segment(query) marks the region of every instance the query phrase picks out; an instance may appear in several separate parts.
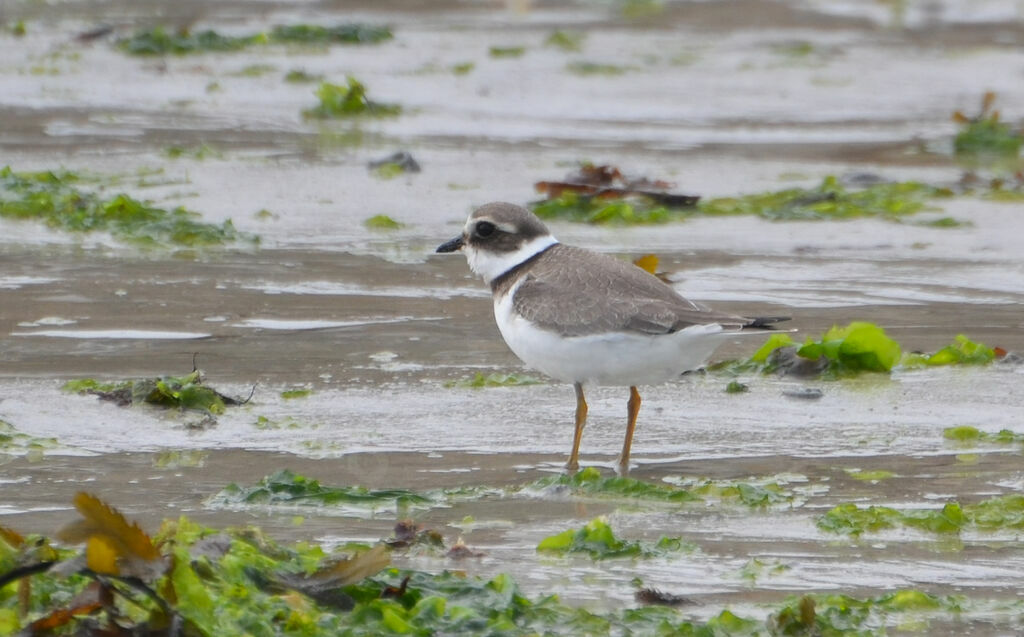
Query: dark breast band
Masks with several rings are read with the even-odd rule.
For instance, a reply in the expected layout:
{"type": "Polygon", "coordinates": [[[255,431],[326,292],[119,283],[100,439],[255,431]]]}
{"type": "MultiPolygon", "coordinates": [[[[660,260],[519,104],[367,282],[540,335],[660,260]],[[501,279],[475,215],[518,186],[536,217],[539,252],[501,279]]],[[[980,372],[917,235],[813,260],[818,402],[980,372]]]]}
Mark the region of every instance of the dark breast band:
{"type": "Polygon", "coordinates": [[[492,293],[496,294],[500,291],[503,292],[511,287],[519,274],[527,270],[544,254],[551,249],[560,244],[554,243],[509,269],[493,279],[490,284],[492,293]]]}

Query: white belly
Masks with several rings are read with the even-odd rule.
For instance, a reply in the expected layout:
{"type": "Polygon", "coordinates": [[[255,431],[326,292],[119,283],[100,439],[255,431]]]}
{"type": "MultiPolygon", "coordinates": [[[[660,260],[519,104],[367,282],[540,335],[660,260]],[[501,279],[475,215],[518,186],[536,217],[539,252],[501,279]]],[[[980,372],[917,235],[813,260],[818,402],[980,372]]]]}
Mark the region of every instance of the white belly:
{"type": "Polygon", "coordinates": [[[563,382],[617,386],[658,384],[675,378],[684,372],[698,368],[708,359],[715,349],[732,335],[717,324],[693,326],[677,332],[662,335],[616,332],[564,338],[551,331],[537,328],[513,312],[512,303],[514,290],[494,302],[495,319],[504,339],[512,351],[528,366],[563,382]]]}

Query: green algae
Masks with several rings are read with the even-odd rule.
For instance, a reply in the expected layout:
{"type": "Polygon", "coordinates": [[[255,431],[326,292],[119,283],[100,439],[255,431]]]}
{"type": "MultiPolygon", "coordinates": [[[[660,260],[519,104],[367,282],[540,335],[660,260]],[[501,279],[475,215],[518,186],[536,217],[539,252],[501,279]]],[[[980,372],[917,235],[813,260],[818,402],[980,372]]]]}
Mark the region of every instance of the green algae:
{"type": "Polygon", "coordinates": [[[609,476],[602,476],[599,470],[593,467],[587,467],[571,475],[550,476],[542,478],[522,487],[522,491],[532,492],[543,491],[550,492],[554,491],[565,492],[578,497],[635,500],[649,502],[672,503],[677,504],[698,501],[698,497],[686,489],[666,484],[649,482],[627,477],[609,476]]]}
{"type": "Polygon", "coordinates": [[[847,476],[860,481],[874,483],[898,476],[894,472],[886,470],[874,470],[846,469],[847,476]]]}
{"type": "MultiPolygon", "coordinates": [[[[529,204],[540,218],[599,224],[653,224],[681,221],[697,216],[725,216],[750,215],[773,221],[809,221],[838,220],[871,217],[897,222],[914,213],[935,209],[929,204],[932,199],[951,197],[954,193],[950,190],[916,182],[885,182],[859,188],[843,186],[835,176],[826,176],[818,186],[809,188],[792,188],[771,192],[700,200],[694,205],[666,205],[657,198],[633,193],[615,198],[606,193],[599,197],[582,195],[568,189],[556,197],[529,204]]],[[[575,72],[592,73],[616,73],[625,69],[595,65],[579,67],[575,72]]],[[[936,227],[955,227],[943,220],[936,227]]]]}
{"type": "Polygon", "coordinates": [[[234,505],[292,505],[315,506],[352,505],[374,507],[384,506],[397,509],[434,504],[438,502],[437,498],[405,489],[371,489],[359,486],[334,487],[324,486],[318,481],[284,469],[261,479],[259,483],[250,487],[243,487],[233,483],[227,486],[210,501],[212,505],[223,507],[234,505]]]}
{"type": "Polygon", "coordinates": [[[277,25],[268,32],[236,36],[224,35],[212,30],[193,32],[186,29],[172,32],[161,26],[137,32],[130,37],[119,40],[116,45],[124,52],[133,55],[181,55],[214,52],[234,52],[256,45],[277,44],[328,45],[335,44],[374,44],[391,39],[394,35],[387,27],[359,24],[344,24],[331,27],[311,25],[277,25]]]}
{"type": "Polygon", "coordinates": [[[280,25],[273,27],[268,36],[269,43],[307,44],[318,45],[343,44],[375,44],[387,41],[393,38],[393,34],[389,27],[368,24],[352,23],[328,27],[317,25],[280,25]]]}
{"type": "Polygon", "coordinates": [[[387,215],[380,214],[366,219],[362,224],[367,228],[373,230],[395,230],[403,228],[405,224],[399,222],[387,215]]]}
{"type": "Polygon", "coordinates": [[[745,384],[738,381],[733,380],[728,383],[724,391],[731,394],[744,393],[749,391],[749,386],[745,384]]]}
{"type": "MultiPolygon", "coordinates": [[[[795,493],[783,485],[792,480],[793,476],[778,476],[774,479],[760,479],[752,478],[748,481],[718,480],[689,477],[671,477],[664,480],[679,489],[684,489],[695,499],[716,501],[728,504],[740,504],[753,508],[763,508],[775,506],[793,506],[795,499],[795,493]]],[[[807,480],[802,476],[796,476],[797,481],[807,480]]]]}
{"type": "MultiPolygon", "coordinates": [[[[791,595],[780,603],[766,622],[741,616],[728,610],[712,613],[706,622],[693,621],[684,610],[654,606],[617,610],[593,611],[563,603],[557,595],[526,596],[509,574],[483,578],[445,570],[434,573],[388,567],[380,549],[344,548],[346,554],[325,551],[316,543],[279,544],[254,527],[221,530],[203,527],[184,517],[164,522],[154,541],[168,559],[168,571],[146,581],[153,596],[120,587],[110,605],[87,616],[68,616],[65,631],[73,635],[110,614],[134,634],[163,634],[168,610],[184,620],[184,635],[278,635],[305,637],[320,635],[484,635],[495,637],[530,635],[677,635],[693,637],[752,637],[756,635],[881,635],[908,617],[956,618],[968,601],[964,597],[935,595],[907,588],[863,599],[841,594],[791,595]]],[[[0,625],[11,635],[26,628],[28,623],[61,610],[94,581],[82,576],[47,572],[34,576],[25,615],[18,613],[19,595],[10,587],[0,587],[0,625]]],[[[53,548],[46,538],[35,537],[15,548],[0,536],[0,566],[48,559],[69,560],[76,551],[53,548]]],[[[594,538],[599,545],[609,541],[605,536],[594,538]]]]}
{"type": "Polygon", "coordinates": [[[280,393],[281,398],[287,400],[302,398],[305,398],[309,396],[313,393],[311,389],[305,388],[297,388],[295,389],[285,390],[280,393]]]}
{"type": "Polygon", "coordinates": [[[886,335],[884,329],[872,323],[856,321],[844,326],[833,326],[818,340],[808,337],[802,345],[798,345],[788,334],[775,334],[747,361],[729,362],[714,369],[736,374],[741,372],[756,370],[771,372],[782,369],[788,364],[784,359],[784,354],[788,352],[803,360],[817,363],[816,372],[826,378],[838,378],[855,375],[862,372],[889,372],[900,359],[902,349],[898,343],[886,335]]]}
{"type": "Polygon", "coordinates": [[[873,217],[896,221],[905,216],[929,209],[928,199],[953,196],[952,191],[917,182],[880,183],[862,188],[850,188],[842,185],[835,176],[828,176],[815,188],[792,188],[772,192],[703,200],[697,206],[700,214],[711,216],[752,215],[774,221],[802,221],[831,220],[873,217]]]}
{"type": "Polygon", "coordinates": [[[954,153],[959,158],[974,162],[985,162],[993,160],[1017,158],[1024,143],[1024,131],[1016,129],[1009,124],[1000,120],[1000,112],[994,108],[996,97],[994,92],[986,92],[982,97],[980,110],[975,117],[967,117],[957,110],[952,118],[961,126],[953,141],[954,153]]]}
{"type": "Polygon", "coordinates": [[[186,30],[171,32],[159,26],[145,31],[140,31],[127,38],[118,41],[117,45],[123,52],[133,55],[162,55],[171,54],[180,55],[204,52],[227,52],[240,50],[246,47],[267,42],[266,36],[261,34],[242,36],[226,36],[211,30],[193,32],[186,30]]]}
{"type": "Polygon", "coordinates": [[[994,349],[982,343],[972,341],[966,335],[958,334],[952,343],[931,354],[909,354],[905,356],[901,364],[908,368],[926,366],[962,365],[985,365],[995,360],[996,354],[994,349]]]}
{"type": "MultiPolygon", "coordinates": [[[[388,567],[385,548],[350,545],[329,552],[314,542],[278,543],[256,528],[212,529],[183,518],[165,522],[153,541],[162,556],[160,571],[142,578],[143,589],[113,578],[104,581],[109,600],[85,614],[66,613],[56,634],[84,634],[108,623],[132,634],[167,634],[170,618],[180,618],[184,635],[432,635],[452,634],[497,637],[528,635],[679,635],[695,637],[774,635],[881,635],[915,626],[961,621],[961,613],[972,611],[985,618],[986,626],[1004,621],[981,613],[994,604],[904,588],[862,598],[839,593],[761,597],[761,608],[770,614],[766,622],[729,611],[701,611],[704,621],[693,620],[693,611],[654,606],[616,610],[591,610],[562,602],[558,595],[527,596],[511,576],[476,577],[459,571],[439,570],[434,572],[388,567]]],[[[97,580],[65,568],[34,574],[28,596],[22,596],[14,585],[0,584],[0,635],[26,631],[30,622],[74,608],[73,600],[97,580]]],[[[675,555],[693,550],[691,544],[673,537],[654,542],[634,542],[616,537],[606,520],[600,519],[543,540],[552,544],[540,553],[626,559],[675,555]]],[[[21,543],[0,532],[0,578],[17,565],[57,560],[68,564],[80,552],[52,546],[47,538],[31,536],[21,543]]],[[[784,569],[786,564],[753,558],[740,570],[740,577],[753,582],[784,569]]],[[[989,511],[979,505],[975,516],[986,523],[1005,529],[1003,503],[989,511]]]]}
{"type": "Polygon", "coordinates": [[[521,386],[542,384],[544,382],[537,377],[521,374],[511,374],[493,373],[485,375],[481,372],[476,372],[472,378],[455,381],[446,382],[444,386],[450,388],[470,388],[475,389],[495,387],[502,387],[521,386]]]}
{"type": "Polygon", "coordinates": [[[79,187],[85,180],[79,175],[65,171],[48,171],[32,173],[16,173],[7,166],[0,170],[0,217],[41,220],[51,227],[67,231],[85,233],[105,230],[120,240],[148,246],[178,246],[195,247],[221,245],[241,240],[256,240],[251,236],[237,232],[229,219],[220,225],[201,222],[199,214],[180,206],[172,209],[159,208],[123,193],[107,196],[79,187]]]}
{"type": "Polygon", "coordinates": [[[16,456],[27,456],[31,458],[39,458],[46,450],[55,448],[59,445],[57,439],[32,436],[18,431],[12,424],[0,419],[0,457],[5,455],[16,456]]]}
{"type": "MultiPolygon", "coordinates": [[[[262,415],[258,415],[253,425],[256,429],[265,430],[297,429],[309,426],[290,416],[275,420],[262,415]]],[[[313,425],[314,429],[317,426],[313,425]]]]}
{"type": "Polygon", "coordinates": [[[506,47],[501,47],[493,46],[489,48],[489,56],[493,58],[518,58],[524,55],[526,50],[525,47],[520,46],[506,47]]]}
{"type": "Polygon", "coordinates": [[[372,170],[372,174],[376,177],[383,180],[390,180],[400,176],[407,172],[406,168],[401,164],[396,162],[386,162],[375,166],[372,170]]]}
{"type": "Polygon", "coordinates": [[[233,77],[261,77],[277,71],[277,67],[266,64],[253,64],[242,68],[237,71],[227,74],[233,77]]]}
{"type": "Polygon", "coordinates": [[[1006,123],[999,121],[997,117],[990,116],[969,123],[958,133],[954,140],[954,150],[957,155],[975,155],[990,154],[998,156],[1004,156],[1015,157],[1019,154],[1022,143],[1021,135],[1006,123]]]}
{"type": "Polygon", "coordinates": [[[624,18],[636,20],[641,20],[654,18],[660,15],[664,11],[665,7],[663,0],[620,0],[619,5],[619,10],[624,18]]]}
{"type": "Polygon", "coordinates": [[[739,575],[742,579],[746,580],[751,586],[755,584],[766,576],[775,575],[790,570],[791,567],[776,560],[764,560],[755,557],[748,560],[740,570],[739,575]]]}
{"type": "Polygon", "coordinates": [[[323,76],[318,74],[313,74],[301,69],[294,69],[287,72],[283,78],[285,82],[294,83],[310,83],[323,81],[323,76]]]}
{"type": "Polygon", "coordinates": [[[566,64],[566,70],[572,74],[584,76],[617,76],[626,73],[628,69],[622,66],[586,61],[574,61],[566,64]]]}
{"type": "MultiPolygon", "coordinates": [[[[484,498],[566,498],[639,504],[680,506],[709,499],[757,508],[793,503],[795,493],[773,481],[756,482],[697,480],[688,480],[684,486],[617,476],[603,476],[597,468],[587,467],[572,475],[547,476],[521,484],[497,488],[474,486],[418,491],[403,489],[372,490],[361,486],[328,487],[314,479],[283,470],[265,477],[254,486],[246,487],[233,484],[221,491],[211,502],[216,506],[296,504],[314,506],[350,505],[364,503],[370,506],[385,505],[393,508],[406,506],[423,507],[446,507],[456,502],[484,498]]],[[[268,428],[275,423],[263,417],[259,418],[268,428]]]]}
{"type": "Polygon", "coordinates": [[[240,401],[225,395],[206,385],[199,370],[195,370],[189,374],[182,376],[168,376],[111,382],[103,382],[90,378],[71,380],[64,384],[62,388],[66,392],[95,395],[102,399],[123,406],[146,404],[164,408],[189,409],[204,411],[213,415],[223,414],[227,405],[239,405],[240,401]]]}
{"type": "Polygon", "coordinates": [[[749,360],[754,363],[763,364],[767,362],[771,354],[776,350],[785,347],[794,346],[796,343],[788,333],[780,333],[776,334],[772,334],[758,350],[751,356],[749,360]]]}
{"type": "Polygon", "coordinates": [[[804,361],[802,373],[819,375],[827,380],[855,375],[861,372],[888,372],[896,368],[908,370],[947,365],[985,365],[997,359],[996,349],[974,341],[961,334],[956,336],[952,343],[931,354],[912,352],[903,353],[900,344],[886,335],[884,329],[872,323],[857,321],[843,327],[833,326],[818,340],[808,337],[802,345],[793,340],[788,333],[773,334],[748,360],[729,360],[707,367],[712,371],[734,376],[744,373],[756,372],[769,373],[788,370],[794,366],[794,361],[804,361]]]}
{"type": "Polygon", "coordinates": [[[659,556],[673,552],[694,550],[696,546],[679,538],[663,537],[654,543],[635,541],[627,541],[616,537],[606,519],[600,517],[592,520],[579,529],[570,529],[543,539],[537,546],[536,550],[541,553],[551,553],[563,555],[572,554],[584,554],[595,560],[630,557],[634,558],[659,556]]]}
{"type": "Polygon", "coordinates": [[[812,360],[822,357],[828,359],[831,371],[838,375],[851,372],[869,371],[874,372],[889,372],[900,359],[901,351],[900,345],[886,335],[884,329],[874,324],[865,322],[853,322],[844,327],[834,326],[827,331],[819,341],[808,340],[797,351],[797,355],[812,360]]]}
{"type": "Polygon", "coordinates": [[[819,529],[827,532],[858,537],[863,533],[903,527],[908,527],[939,534],[957,534],[966,529],[992,531],[1024,528],[1024,494],[1007,494],[986,499],[976,503],[962,505],[957,502],[948,502],[940,509],[922,509],[903,510],[882,506],[861,507],[853,503],[845,503],[837,506],[816,520],[819,529]]]}
{"type": "Polygon", "coordinates": [[[1024,442],[1024,434],[1011,431],[1007,429],[1002,429],[995,433],[984,432],[972,426],[964,426],[949,427],[943,430],[944,439],[965,443],[970,443],[983,442],[1005,444],[1021,443],[1024,442]]]}
{"type": "Polygon", "coordinates": [[[954,595],[942,596],[912,589],[902,589],[867,598],[857,598],[842,594],[815,594],[790,597],[779,610],[772,613],[765,625],[769,635],[802,635],[823,637],[870,636],[887,634],[886,626],[902,629],[908,615],[924,621],[922,628],[928,628],[927,617],[955,620],[964,609],[966,598],[954,595]]]}
{"type": "Polygon", "coordinates": [[[586,33],[575,31],[556,30],[549,35],[545,40],[545,46],[557,48],[567,52],[576,52],[581,50],[586,37],[586,33]]]}
{"type": "Polygon", "coordinates": [[[210,455],[209,451],[197,449],[190,450],[176,450],[159,452],[153,457],[152,466],[159,469],[173,469],[201,467],[205,466],[206,462],[210,455]]]}
{"type": "Polygon", "coordinates": [[[656,204],[650,198],[639,195],[622,198],[608,199],[586,196],[568,190],[554,198],[531,203],[530,208],[539,218],[565,220],[583,223],[617,225],[634,225],[659,224],[682,220],[693,215],[693,210],[686,208],[670,208],[656,204]]]}
{"type": "Polygon", "coordinates": [[[692,492],[698,496],[707,497],[728,501],[737,501],[746,506],[756,508],[788,504],[793,501],[793,494],[774,482],[761,485],[741,482],[731,483],[724,483],[708,481],[693,488],[692,492]]]}
{"type": "Polygon", "coordinates": [[[303,115],[309,118],[327,119],[359,117],[393,117],[399,115],[402,109],[399,105],[382,103],[373,101],[368,98],[366,87],[351,75],[347,80],[347,85],[343,86],[326,82],[322,82],[315,93],[319,101],[317,106],[303,111],[303,115]]]}
{"type": "Polygon", "coordinates": [[[223,158],[223,153],[217,149],[205,143],[199,145],[194,147],[174,146],[170,146],[164,149],[164,155],[171,159],[188,158],[199,160],[211,158],[223,158]]]}
{"type": "Polygon", "coordinates": [[[475,63],[471,62],[464,62],[462,63],[455,64],[450,67],[450,71],[455,75],[459,76],[463,75],[467,75],[475,69],[475,63]]]}

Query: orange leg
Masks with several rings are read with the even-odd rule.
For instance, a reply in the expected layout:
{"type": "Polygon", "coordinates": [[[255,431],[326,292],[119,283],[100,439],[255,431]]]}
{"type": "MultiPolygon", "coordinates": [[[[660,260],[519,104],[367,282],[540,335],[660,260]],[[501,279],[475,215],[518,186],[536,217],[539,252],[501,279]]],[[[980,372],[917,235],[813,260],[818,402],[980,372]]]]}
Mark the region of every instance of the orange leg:
{"type": "Polygon", "coordinates": [[[575,429],[572,450],[565,468],[570,472],[575,472],[578,468],[578,454],[584,428],[586,421],[588,411],[588,407],[584,397],[583,389],[581,384],[577,382],[574,386],[577,401],[577,405],[575,415],[575,429]]]}
{"type": "Polygon", "coordinates": [[[632,440],[641,403],[641,398],[635,386],[630,386],[630,397],[627,404],[627,413],[628,417],[626,434],[622,450],[618,464],[618,474],[624,476],[629,474],[629,460],[632,440]]]}

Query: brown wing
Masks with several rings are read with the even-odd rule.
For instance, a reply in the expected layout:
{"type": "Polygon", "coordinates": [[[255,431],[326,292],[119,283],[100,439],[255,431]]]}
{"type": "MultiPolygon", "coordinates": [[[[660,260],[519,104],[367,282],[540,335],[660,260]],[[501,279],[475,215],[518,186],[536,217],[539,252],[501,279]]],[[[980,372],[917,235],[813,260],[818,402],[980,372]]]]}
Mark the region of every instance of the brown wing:
{"type": "Polygon", "coordinates": [[[558,244],[546,251],[525,270],[523,283],[516,289],[513,304],[517,312],[540,327],[568,335],[616,331],[662,334],[678,331],[692,325],[718,323],[727,328],[739,329],[750,323],[750,319],[714,311],[685,299],[656,277],[637,267],[614,258],[569,246],[558,244]]]}

